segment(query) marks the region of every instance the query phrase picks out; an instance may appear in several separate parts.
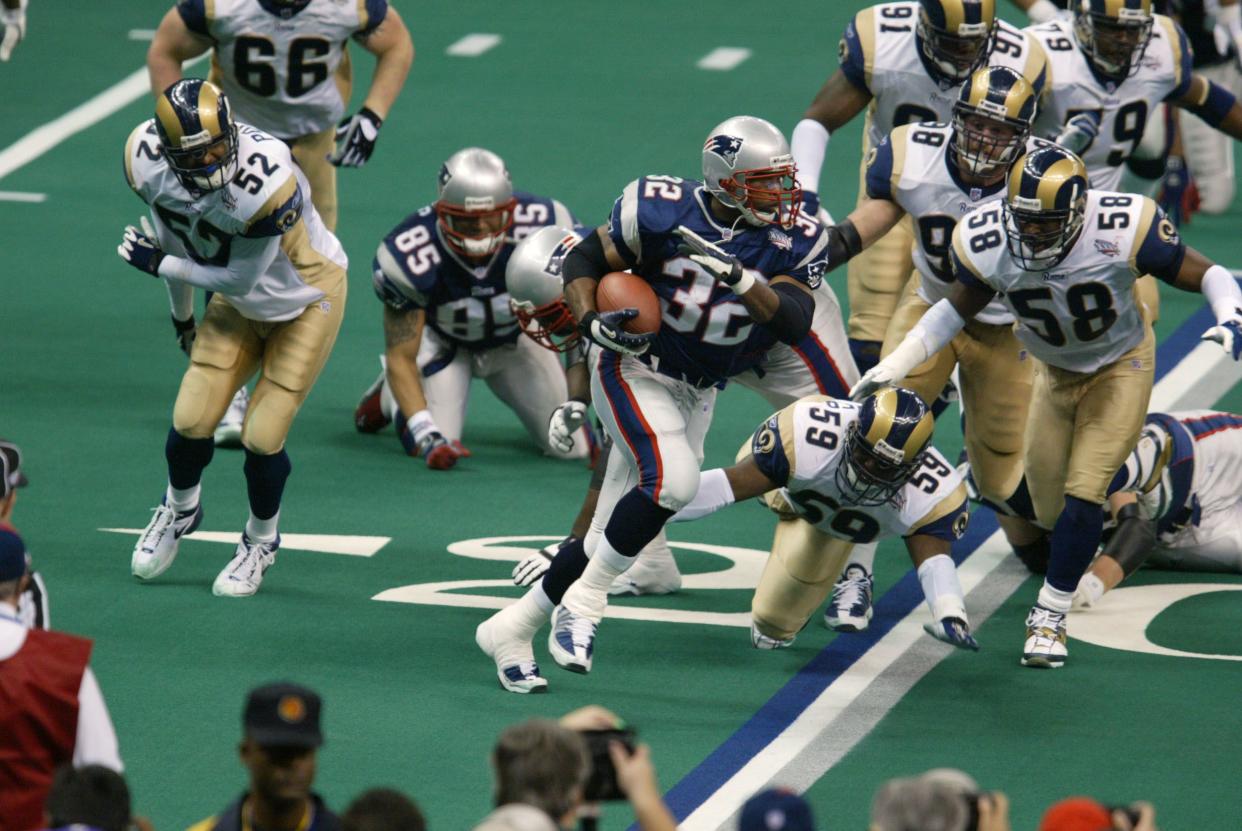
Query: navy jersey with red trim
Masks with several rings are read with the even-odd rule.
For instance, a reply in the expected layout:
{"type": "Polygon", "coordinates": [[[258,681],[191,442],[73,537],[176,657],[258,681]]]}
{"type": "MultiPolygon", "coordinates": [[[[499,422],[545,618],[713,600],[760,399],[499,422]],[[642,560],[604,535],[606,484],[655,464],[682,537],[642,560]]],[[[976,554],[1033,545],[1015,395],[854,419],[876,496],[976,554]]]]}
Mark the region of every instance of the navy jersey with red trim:
{"type": "Polygon", "coordinates": [[[721,384],[729,377],[759,365],[777,339],[766,327],[755,324],[738,296],[677,249],[682,240],[674,231],[683,225],[738,258],[761,281],[783,274],[814,290],[820,284],[827,269],[827,232],[815,218],[800,216],[794,228],[755,227],[742,220],[731,229],[709,213],[712,197],[700,182],[669,176],[647,176],[629,183],[615,203],[606,229],[612,242],[635,273],[651,284],[661,303],[662,325],[649,353],[657,371],[698,384],[721,384]]]}
{"type": "Polygon", "coordinates": [[[505,268],[518,241],[545,225],[576,226],[567,208],[555,199],[515,191],[514,223],[509,236],[492,258],[476,268],[450,249],[441,238],[434,206],[429,205],[408,216],[382,239],[373,262],[373,287],[380,300],[398,311],[427,310],[427,324],[450,342],[474,349],[485,349],[515,343],[520,333],[506,290],[505,268]]]}

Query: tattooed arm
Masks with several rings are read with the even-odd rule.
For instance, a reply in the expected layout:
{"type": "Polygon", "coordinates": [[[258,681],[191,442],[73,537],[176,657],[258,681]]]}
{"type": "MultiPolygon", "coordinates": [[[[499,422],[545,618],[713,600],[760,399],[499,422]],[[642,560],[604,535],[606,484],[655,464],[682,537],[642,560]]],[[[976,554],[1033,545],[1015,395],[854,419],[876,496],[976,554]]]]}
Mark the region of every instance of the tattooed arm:
{"type": "Polygon", "coordinates": [[[417,361],[425,319],[425,311],[421,309],[398,311],[385,304],[383,309],[387,376],[390,388],[402,412],[409,416],[427,409],[427,404],[421,385],[417,361]]]}

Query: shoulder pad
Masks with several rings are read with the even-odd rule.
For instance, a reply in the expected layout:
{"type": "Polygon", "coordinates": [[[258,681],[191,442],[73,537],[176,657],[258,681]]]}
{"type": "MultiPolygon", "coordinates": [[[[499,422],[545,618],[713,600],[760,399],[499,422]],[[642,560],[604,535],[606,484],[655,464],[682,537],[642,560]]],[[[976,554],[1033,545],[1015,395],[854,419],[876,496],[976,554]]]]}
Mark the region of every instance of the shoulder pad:
{"type": "Polygon", "coordinates": [[[151,166],[165,164],[156,129],[154,119],[149,119],[132,130],[125,144],[123,163],[123,172],[130,187],[141,195],[143,183],[148,180],[151,166]]]}
{"type": "Polygon", "coordinates": [[[242,236],[249,238],[280,236],[292,228],[301,218],[304,205],[302,192],[295,176],[289,175],[250,219],[242,236]]]}

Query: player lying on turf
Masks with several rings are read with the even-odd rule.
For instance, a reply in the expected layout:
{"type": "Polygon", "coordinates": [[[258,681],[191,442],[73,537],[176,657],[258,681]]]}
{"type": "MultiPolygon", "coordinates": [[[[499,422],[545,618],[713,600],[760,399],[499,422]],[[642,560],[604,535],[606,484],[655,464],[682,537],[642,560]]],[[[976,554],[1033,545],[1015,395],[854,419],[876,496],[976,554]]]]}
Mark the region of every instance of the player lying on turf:
{"type": "Polygon", "coordinates": [[[704,471],[696,496],[672,520],[695,520],[733,503],[760,496],[779,518],[770,556],[752,602],[751,641],[756,648],[772,649],[789,647],[828,594],[856,543],[872,543],[889,536],[902,536],[917,571],[933,621],[923,628],[936,638],[960,648],[977,650],[949,547],[965,532],[969,516],[963,479],[931,444],[934,420],[924,401],[910,389],[884,388],[859,403],[820,396],[806,397],[770,417],[757,431],[740,461],[730,468],[704,471]]]}
{"type": "Polygon", "coordinates": [[[1148,414],[1137,445],[1113,482],[1121,487],[1108,498],[1117,525],[1100,555],[1080,581],[1074,600],[1076,606],[1090,606],[1145,563],[1158,568],[1242,574],[1242,416],[1203,410],[1148,414]]]}
{"type": "Polygon", "coordinates": [[[522,336],[505,287],[505,268],[518,240],[546,225],[573,226],[573,217],[559,201],[514,190],[502,158],[483,148],[465,148],[452,155],[440,168],[436,202],[408,215],[380,244],[373,265],[373,286],[383,305],[385,348],[380,375],[364,394],[355,412],[355,425],[360,432],[376,432],[395,420],[401,444],[409,455],[423,458],[430,469],[447,470],[469,453],[461,442],[472,378],[482,378],[497,396],[517,414],[533,440],[547,453],[562,458],[585,458],[590,451],[585,441],[565,451],[548,445],[546,428],[551,413],[567,399],[566,377],[555,355],[522,336]]]}

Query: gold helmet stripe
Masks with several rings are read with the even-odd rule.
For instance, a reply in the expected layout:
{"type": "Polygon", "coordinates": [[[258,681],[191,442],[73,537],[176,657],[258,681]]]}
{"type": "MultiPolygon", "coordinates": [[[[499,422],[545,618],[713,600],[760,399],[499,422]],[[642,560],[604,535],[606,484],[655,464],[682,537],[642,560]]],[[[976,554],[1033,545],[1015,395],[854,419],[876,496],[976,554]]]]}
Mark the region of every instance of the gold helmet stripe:
{"type": "Polygon", "coordinates": [[[184,132],[180,120],[167,95],[163,93],[157,101],[155,114],[165,134],[175,147],[179,148],[184,137],[184,132]]]}
{"type": "Polygon", "coordinates": [[[929,440],[934,429],[934,418],[928,409],[919,423],[915,426],[906,442],[904,450],[905,461],[911,463],[929,440]]]}
{"type": "Polygon", "coordinates": [[[873,446],[881,440],[887,437],[892,428],[897,402],[897,394],[895,388],[889,387],[881,390],[875,394],[876,402],[875,417],[865,437],[866,442],[873,446]]]}
{"type": "Polygon", "coordinates": [[[995,19],[995,0],[942,0],[941,5],[945,15],[945,31],[956,36],[960,31],[960,27],[964,24],[975,26],[981,24],[990,27],[995,19]],[[972,13],[968,14],[968,6],[972,13]]]}
{"type": "Polygon", "coordinates": [[[1021,120],[1020,112],[1029,100],[1035,96],[1035,91],[1032,85],[1023,76],[1018,76],[1010,88],[1004,102],[1006,113],[1012,119],[1021,120]]]}
{"type": "MultiPolygon", "coordinates": [[[[1057,161],[1046,170],[1041,179],[1037,188],[1036,197],[1045,209],[1053,209],[1056,205],[1057,194],[1064,183],[1075,176],[1082,176],[1085,180],[1086,176],[1081,163],[1071,158],[1064,158],[1057,161]]],[[[1075,194],[1075,199],[1082,194],[1075,194]]]]}
{"type": "Polygon", "coordinates": [[[209,83],[204,83],[200,86],[197,107],[197,111],[202,128],[209,135],[213,137],[221,135],[223,131],[219,113],[220,91],[213,85],[209,83]]]}

